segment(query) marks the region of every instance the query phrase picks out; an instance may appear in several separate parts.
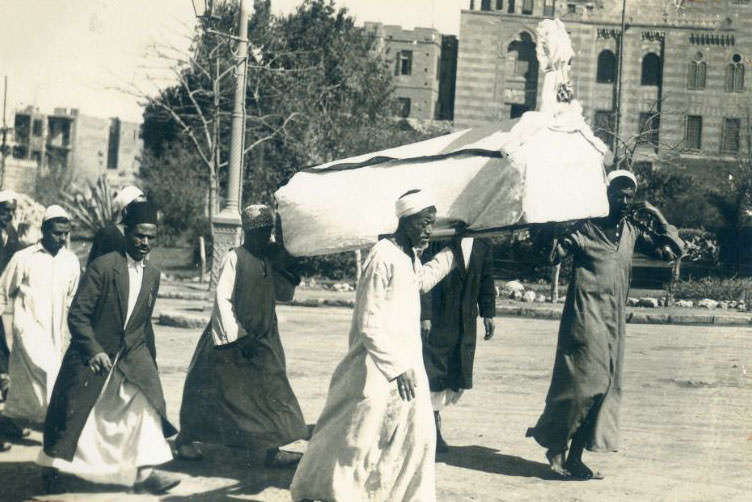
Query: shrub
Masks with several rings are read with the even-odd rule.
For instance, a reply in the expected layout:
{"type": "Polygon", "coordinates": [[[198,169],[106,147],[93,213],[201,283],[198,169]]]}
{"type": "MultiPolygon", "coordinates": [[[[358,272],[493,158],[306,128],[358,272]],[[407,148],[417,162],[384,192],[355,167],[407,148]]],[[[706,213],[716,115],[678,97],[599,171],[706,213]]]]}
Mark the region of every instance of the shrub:
{"type": "Polygon", "coordinates": [[[685,244],[685,255],[683,259],[686,262],[697,262],[717,264],[719,260],[720,248],[716,235],[703,229],[679,229],[679,235],[685,244]]]}
{"type": "Polygon", "coordinates": [[[336,280],[354,280],[356,267],[355,268],[354,251],[315,257],[308,257],[300,258],[298,262],[298,271],[302,276],[309,277],[319,277],[336,280]]]}
{"type": "Polygon", "coordinates": [[[720,301],[743,301],[749,305],[752,300],[752,279],[740,278],[722,279],[711,277],[708,277],[697,280],[678,281],[675,286],[675,294],[676,298],[687,299],[699,299],[708,298],[720,301]]]}

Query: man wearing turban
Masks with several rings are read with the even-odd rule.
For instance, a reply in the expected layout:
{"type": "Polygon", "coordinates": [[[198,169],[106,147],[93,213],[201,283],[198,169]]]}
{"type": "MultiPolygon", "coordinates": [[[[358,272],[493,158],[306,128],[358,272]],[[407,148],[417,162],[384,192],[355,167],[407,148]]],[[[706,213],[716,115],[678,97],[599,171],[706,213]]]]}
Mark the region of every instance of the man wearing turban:
{"type": "Polygon", "coordinates": [[[431,502],[435,500],[435,482],[434,465],[436,433],[426,372],[423,362],[420,327],[420,293],[429,290],[455,266],[452,250],[444,249],[431,261],[422,266],[416,252],[426,247],[436,219],[436,208],[432,199],[422,190],[410,190],[396,201],[397,229],[393,235],[379,241],[372,249],[365,261],[364,271],[357,288],[356,301],[349,337],[349,349],[332,376],[327,400],[307,449],[293,479],[291,490],[293,500],[372,501],[406,502],[411,501],[431,502]]]}
{"type": "Polygon", "coordinates": [[[124,255],[126,244],[123,221],[127,216],[129,210],[135,203],[147,200],[140,188],[130,185],[121,189],[112,201],[114,216],[114,221],[110,224],[102,228],[95,234],[87,261],[87,266],[98,257],[113,251],[116,251],[124,255]]]}
{"type": "Polygon", "coordinates": [[[96,483],[131,486],[138,492],[163,493],[179,483],[179,478],[154,468],[172,459],[171,450],[165,438],[177,433],[166,419],[165,401],[157,367],[155,342],[151,319],[159,288],[160,271],[145,261],[157,233],[157,212],[149,202],[138,202],[131,207],[124,221],[126,246],[124,255],[114,251],[95,259],[88,267],[73,301],[68,317],[71,340],[54,387],[44,427],[44,447],[38,462],[46,468],[45,477],[53,491],[58,489],[58,471],[96,483]]]}
{"type": "Polygon", "coordinates": [[[308,431],[298,402],[287,378],[285,356],[278,329],[275,307],[277,301],[290,301],[300,279],[286,264],[284,249],[273,241],[275,215],[272,209],[263,205],[250,205],[242,211],[243,245],[225,254],[217,283],[212,317],[197,346],[185,381],[180,417],[181,432],[176,441],[178,455],[183,459],[199,460],[202,455],[195,442],[205,442],[245,448],[265,455],[265,464],[270,467],[294,466],[300,459],[300,454],[281,450],[280,446],[308,437],[308,431]]]}
{"type": "Polygon", "coordinates": [[[625,169],[609,172],[607,193],[610,209],[608,216],[584,221],[571,231],[556,240],[551,259],[555,264],[568,255],[573,257],[573,268],[559,330],[554,368],[544,410],[536,425],[526,433],[544,447],[552,470],[561,475],[583,480],[602,477],[582,462],[583,450],[600,451],[617,451],[619,442],[619,411],[621,398],[626,316],[625,308],[630,284],[632,257],[635,249],[660,259],[670,260],[683,253],[683,244],[675,227],[669,224],[659,210],[646,201],[636,209],[652,221],[650,227],[632,218],[633,204],[637,182],[633,174],[625,169]]]}

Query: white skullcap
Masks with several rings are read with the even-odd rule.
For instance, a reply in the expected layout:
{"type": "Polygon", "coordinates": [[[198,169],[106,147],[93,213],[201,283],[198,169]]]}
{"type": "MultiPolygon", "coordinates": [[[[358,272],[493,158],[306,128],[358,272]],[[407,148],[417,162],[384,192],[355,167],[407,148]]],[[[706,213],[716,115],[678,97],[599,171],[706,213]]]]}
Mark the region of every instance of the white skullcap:
{"type": "Polygon", "coordinates": [[[121,189],[113,200],[113,209],[116,213],[121,211],[132,202],[138,198],[144,195],[141,189],[133,185],[129,185],[121,189]]]}
{"type": "Polygon", "coordinates": [[[70,217],[65,209],[58,205],[51,205],[47,207],[44,213],[42,222],[44,223],[49,220],[59,218],[63,218],[70,221],[70,217]]]}
{"type": "Polygon", "coordinates": [[[17,201],[16,200],[16,196],[15,192],[8,190],[4,190],[0,191],[0,203],[13,202],[17,201]]]}
{"type": "Polygon", "coordinates": [[[397,217],[400,218],[413,215],[425,209],[436,205],[432,197],[429,196],[425,191],[419,190],[412,191],[400,197],[395,204],[395,212],[397,217]]]}
{"type": "Polygon", "coordinates": [[[628,178],[633,184],[636,189],[637,185],[637,180],[635,176],[632,172],[627,170],[619,169],[620,170],[615,170],[608,173],[607,178],[608,185],[610,185],[615,179],[620,178],[628,178]]]}

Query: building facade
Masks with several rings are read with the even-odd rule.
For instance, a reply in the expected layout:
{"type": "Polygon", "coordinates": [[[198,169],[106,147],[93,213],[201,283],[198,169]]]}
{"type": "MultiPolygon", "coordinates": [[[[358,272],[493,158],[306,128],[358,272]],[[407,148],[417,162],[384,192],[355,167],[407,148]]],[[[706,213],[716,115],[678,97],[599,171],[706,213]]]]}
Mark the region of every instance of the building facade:
{"type": "Polygon", "coordinates": [[[455,107],[455,120],[459,126],[475,126],[515,118],[538,105],[543,76],[536,59],[536,26],[542,19],[558,17],[566,24],[575,52],[570,75],[577,99],[583,104],[585,117],[598,135],[613,147],[617,130],[620,147],[633,145],[636,159],[649,162],[664,154],[676,154],[684,158],[732,158],[745,151],[752,103],[749,80],[752,60],[752,0],[628,0],[625,18],[621,80],[619,76],[619,51],[621,32],[622,0],[468,0],[468,10],[462,10],[455,107]],[[616,104],[620,93],[621,99],[618,127],[616,104]]]}
{"type": "Polygon", "coordinates": [[[457,37],[450,35],[443,35],[436,29],[418,27],[412,30],[406,30],[399,26],[370,22],[366,22],[363,27],[377,42],[376,46],[393,65],[394,73],[395,94],[399,103],[399,115],[403,117],[424,120],[452,120],[453,114],[457,53],[457,37]]]}
{"type": "Polygon", "coordinates": [[[105,173],[111,183],[117,186],[132,182],[139,169],[138,159],[141,154],[143,142],[140,137],[140,125],[115,118],[104,119],[81,114],[75,109],[56,108],[52,114],[43,114],[31,106],[15,113],[12,147],[12,158],[32,160],[42,169],[60,169],[69,171],[74,179],[94,180],[105,173]]]}

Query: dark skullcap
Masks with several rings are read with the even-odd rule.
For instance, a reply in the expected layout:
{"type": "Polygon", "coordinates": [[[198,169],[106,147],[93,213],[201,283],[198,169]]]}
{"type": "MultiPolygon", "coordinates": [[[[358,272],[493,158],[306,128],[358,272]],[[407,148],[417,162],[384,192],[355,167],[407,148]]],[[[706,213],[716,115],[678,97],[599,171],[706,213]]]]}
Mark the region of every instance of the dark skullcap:
{"type": "Polygon", "coordinates": [[[156,207],[151,202],[147,201],[141,201],[139,202],[135,202],[130,205],[128,212],[123,222],[127,226],[131,227],[140,224],[157,224],[158,220],[156,207]]]}

